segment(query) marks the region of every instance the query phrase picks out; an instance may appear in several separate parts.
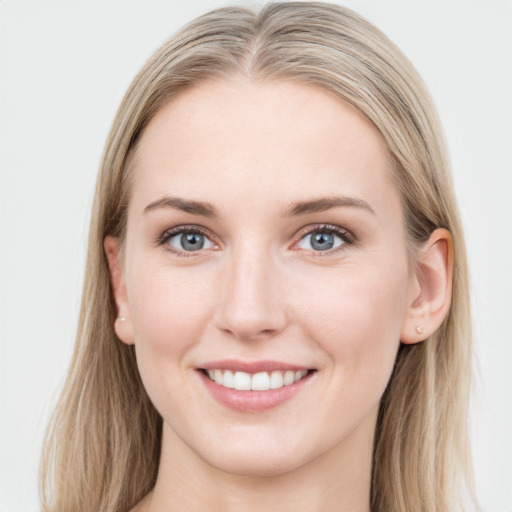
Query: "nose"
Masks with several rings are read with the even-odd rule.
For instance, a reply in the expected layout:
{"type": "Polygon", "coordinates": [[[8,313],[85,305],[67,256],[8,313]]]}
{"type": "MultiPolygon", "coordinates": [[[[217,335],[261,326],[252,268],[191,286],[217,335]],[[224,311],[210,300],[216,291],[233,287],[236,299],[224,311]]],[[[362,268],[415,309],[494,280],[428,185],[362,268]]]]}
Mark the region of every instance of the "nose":
{"type": "Polygon", "coordinates": [[[240,250],[227,261],[222,277],[221,298],[217,312],[217,324],[218,328],[240,340],[248,340],[264,339],[274,336],[286,326],[286,317],[285,296],[279,271],[270,254],[262,252],[256,254],[248,248],[248,250],[240,250]]]}

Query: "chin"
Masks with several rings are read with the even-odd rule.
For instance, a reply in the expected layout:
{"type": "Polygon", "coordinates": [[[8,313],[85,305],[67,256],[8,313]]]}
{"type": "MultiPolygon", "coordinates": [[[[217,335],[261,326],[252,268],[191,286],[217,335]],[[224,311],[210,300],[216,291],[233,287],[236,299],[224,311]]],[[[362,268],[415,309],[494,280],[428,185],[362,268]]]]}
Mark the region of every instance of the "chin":
{"type": "Polygon", "coordinates": [[[205,461],[214,468],[225,473],[238,476],[257,478],[268,478],[281,476],[291,472],[304,465],[304,461],[297,460],[293,457],[264,453],[260,453],[233,455],[221,459],[218,455],[205,461]]]}
{"type": "Polygon", "coordinates": [[[193,447],[197,455],[210,466],[222,472],[234,475],[250,477],[275,477],[292,472],[308,464],[322,453],[322,447],[316,446],[304,439],[297,439],[292,435],[278,436],[264,428],[262,432],[239,432],[230,436],[229,443],[225,438],[221,441],[210,439],[193,447]]]}

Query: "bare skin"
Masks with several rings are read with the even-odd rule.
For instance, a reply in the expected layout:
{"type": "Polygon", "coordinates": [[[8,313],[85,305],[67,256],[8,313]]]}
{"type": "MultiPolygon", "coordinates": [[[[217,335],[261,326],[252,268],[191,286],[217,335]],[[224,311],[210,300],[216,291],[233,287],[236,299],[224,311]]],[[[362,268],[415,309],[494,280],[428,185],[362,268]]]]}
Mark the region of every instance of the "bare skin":
{"type": "Polygon", "coordinates": [[[164,420],[162,452],[156,488],[133,511],[305,511],[369,512],[373,438],[380,399],[389,379],[400,342],[419,343],[439,327],[449,307],[451,284],[451,238],[445,230],[437,230],[419,252],[416,266],[409,262],[400,196],[392,180],[392,165],[380,136],[366,120],[332,94],[314,86],[283,81],[262,83],[235,76],[231,81],[209,81],[188,90],[163,107],[145,129],[135,157],[125,250],[120,254],[118,240],[109,236],[105,241],[119,317],[115,329],[122,342],[135,345],[141,377],[151,399],[164,420]],[[236,365],[270,360],[308,368],[308,374],[297,393],[275,406],[249,410],[221,402],[211,390],[215,385],[203,370],[209,363],[228,360],[236,365]]]}

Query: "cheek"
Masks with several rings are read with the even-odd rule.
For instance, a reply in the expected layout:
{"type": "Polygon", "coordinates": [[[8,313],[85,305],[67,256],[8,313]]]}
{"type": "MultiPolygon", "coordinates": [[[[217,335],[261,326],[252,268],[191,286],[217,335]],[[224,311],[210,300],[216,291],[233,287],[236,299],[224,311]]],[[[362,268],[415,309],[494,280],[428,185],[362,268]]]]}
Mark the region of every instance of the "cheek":
{"type": "Polygon", "coordinates": [[[361,390],[372,388],[384,390],[391,373],[399,346],[400,332],[406,309],[407,274],[404,266],[390,264],[386,266],[347,266],[322,274],[323,268],[303,282],[302,305],[297,314],[308,321],[303,321],[303,328],[307,329],[307,335],[317,343],[329,357],[335,379],[343,379],[343,384],[354,389],[353,396],[360,396],[361,390]]]}
{"type": "Polygon", "coordinates": [[[186,348],[189,344],[193,345],[196,337],[200,335],[206,321],[211,315],[211,290],[210,281],[199,269],[175,269],[167,267],[152,268],[148,266],[141,271],[135,272],[132,280],[133,286],[129,287],[129,294],[130,310],[133,321],[137,343],[150,346],[152,350],[169,353],[178,353],[186,348]]]}
{"type": "Polygon", "coordinates": [[[212,297],[210,281],[198,269],[173,269],[167,266],[152,267],[148,264],[139,266],[132,274],[132,286],[128,287],[131,319],[133,323],[138,367],[146,388],[158,407],[158,397],[165,390],[169,396],[173,394],[173,390],[179,390],[181,395],[190,365],[193,348],[199,344],[212,313],[212,297]]]}

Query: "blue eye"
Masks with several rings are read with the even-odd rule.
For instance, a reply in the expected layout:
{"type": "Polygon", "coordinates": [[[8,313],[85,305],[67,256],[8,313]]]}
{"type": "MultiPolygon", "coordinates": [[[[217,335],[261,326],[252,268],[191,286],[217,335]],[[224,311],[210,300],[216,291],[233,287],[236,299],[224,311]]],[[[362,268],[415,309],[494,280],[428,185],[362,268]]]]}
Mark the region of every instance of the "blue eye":
{"type": "Polygon", "coordinates": [[[171,236],[167,239],[167,243],[179,251],[186,252],[192,252],[211,248],[213,244],[210,239],[201,233],[192,231],[184,231],[171,236]]]}
{"type": "Polygon", "coordinates": [[[303,237],[298,243],[298,247],[302,249],[317,251],[325,251],[339,247],[347,242],[342,237],[331,230],[320,229],[315,231],[312,231],[303,237]]]}

